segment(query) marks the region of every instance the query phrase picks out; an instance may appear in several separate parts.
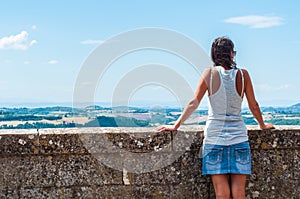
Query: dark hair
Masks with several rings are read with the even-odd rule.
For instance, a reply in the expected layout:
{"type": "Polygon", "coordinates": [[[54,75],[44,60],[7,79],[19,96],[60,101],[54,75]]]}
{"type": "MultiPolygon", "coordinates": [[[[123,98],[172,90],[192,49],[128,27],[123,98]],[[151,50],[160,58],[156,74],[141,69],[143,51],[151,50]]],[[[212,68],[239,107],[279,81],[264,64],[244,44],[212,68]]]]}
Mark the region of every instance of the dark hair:
{"type": "Polygon", "coordinates": [[[234,46],[233,42],[228,38],[226,37],[217,37],[212,44],[211,51],[211,56],[213,63],[214,61],[214,66],[222,66],[232,68],[236,68],[236,64],[231,58],[231,52],[233,52],[234,46]]]}

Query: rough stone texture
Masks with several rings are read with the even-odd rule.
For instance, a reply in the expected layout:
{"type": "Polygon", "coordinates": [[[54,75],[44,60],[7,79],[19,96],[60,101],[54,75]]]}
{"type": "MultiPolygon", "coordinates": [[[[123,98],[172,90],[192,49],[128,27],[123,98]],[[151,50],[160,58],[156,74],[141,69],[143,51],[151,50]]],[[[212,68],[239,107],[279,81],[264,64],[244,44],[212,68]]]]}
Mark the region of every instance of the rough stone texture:
{"type": "Polygon", "coordinates": [[[170,197],[171,199],[186,198],[212,198],[210,195],[210,190],[208,189],[210,185],[209,184],[207,181],[206,183],[194,184],[195,183],[182,184],[174,185],[170,187],[170,197]]]}
{"type": "Polygon", "coordinates": [[[263,133],[262,134],[260,130],[257,130],[249,131],[249,138],[251,146],[251,148],[258,149],[278,149],[295,148],[300,146],[300,131],[292,130],[283,130],[275,129],[273,130],[269,130],[263,131],[263,133]]]}
{"type": "Polygon", "coordinates": [[[293,198],[293,196],[296,196],[295,187],[296,181],[293,175],[295,169],[293,162],[293,150],[289,149],[284,149],[282,150],[259,150],[261,151],[254,150],[252,151],[253,157],[253,165],[254,165],[252,173],[250,177],[250,183],[248,183],[248,187],[250,190],[250,192],[259,193],[259,198],[293,198]]]}
{"type": "Polygon", "coordinates": [[[1,132],[0,135],[0,154],[3,155],[19,155],[24,154],[22,155],[28,154],[32,155],[33,154],[38,154],[39,152],[39,137],[37,131],[38,130],[24,130],[25,133],[22,133],[18,130],[12,130],[14,131],[5,135],[1,135],[1,132]]]}
{"type": "Polygon", "coordinates": [[[145,198],[145,199],[152,198],[164,199],[165,198],[170,198],[170,188],[169,186],[157,184],[158,185],[151,185],[137,186],[133,186],[132,194],[132,198],[134,199],[138,199],[145,198]]]}
{"type": "MultiPolygon", "coordinates": [[[[201,149],[203,138],[203,126],[186,126],[177,131],[158,133],[152,128],[86,128],[56,129],[24,130],[0,130],[0,198],[126,198],[168,198],[172,199],[191,198],[215,198],[213,187],[210,177],[201,175],[201,149]]],[[[247,183],[246,188],[247,198],[279,198],[300,199],[300,193],[300,128],[285,126],[274,130],[262,131],[249,126],[249,136],[252,153],[252,175],[247,177],[247,183]]]]}
{"type": "Polygon", "coordinates": [[[39,137],[40,149],[40,154],[46,154],[44,155],[51,154],[83,154],[88,152],[86,148],[81,146],[83,146],[83,143],[81,142],[80,135],[72,134],[43,134],[39,137]]]}
{"type": "Polygon", "coordinates": [[[293,177],[294,175],[294,179],[300,179],[300,150],[298,149],[299,150],[295,150],[294,159],[293,166],[294,164],[294,168],[293,170],[294,172],[293,177]]]}
{"type": "Polygon", "coordinates": [[[115,185],[111,186],[112,185],[108,186],[100,186],[96,188],[95,193],[93,198],[105,199],[110,198],[120,199],[129,198],[133,198],[132,193],[132,188],[131,186],[119,185],[115,185]]]}

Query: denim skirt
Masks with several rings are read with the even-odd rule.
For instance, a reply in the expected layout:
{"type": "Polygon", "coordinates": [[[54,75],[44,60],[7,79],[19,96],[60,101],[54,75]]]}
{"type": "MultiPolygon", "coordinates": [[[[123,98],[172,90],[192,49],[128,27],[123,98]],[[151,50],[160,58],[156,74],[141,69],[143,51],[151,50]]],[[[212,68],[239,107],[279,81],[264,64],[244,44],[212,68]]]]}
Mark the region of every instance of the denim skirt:
{"type": "Polygon", "coordinates": [[[251,174],[251,154],[249,142],[245,140],[245,142],[227,146],[222,145],[204,144],[202,151],[202,175],[217,174],[230,174],[228,173],[237,174],[251,174]]]}

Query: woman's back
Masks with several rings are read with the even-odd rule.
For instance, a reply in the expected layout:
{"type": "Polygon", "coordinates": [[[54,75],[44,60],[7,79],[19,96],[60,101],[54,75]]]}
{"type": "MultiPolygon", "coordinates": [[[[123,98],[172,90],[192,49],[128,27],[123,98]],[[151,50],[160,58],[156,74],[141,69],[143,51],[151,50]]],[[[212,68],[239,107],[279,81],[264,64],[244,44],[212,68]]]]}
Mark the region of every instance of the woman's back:
{"type": "Polygon", "coordinates": [[[209,84],[209,108],[208,119],[206,124],[205,133],[205,143],[223,145],[229,145],[239,143],[248,140],[247,131],[241,115],[241,106],[243,98],[244,83],[244,79],[243,74],[241,70],[235,69],[225,70],[222,66],[217,66],[212,69],[208,86],[209,84]]]}
{"type": "Polygon", "coordinates": [[[241,78],[237,75],[240,70],[236,69],[225,70],[222,66],[218,66],[211,70],[212,72],[209,89],[210,91],[209,99],[211,107],[211,114],[217,115],[236,116],[240,116],[241,110],[241,105],[243,98],[244,83],[242,71],[241,74],[241,78]],[[238,84],[237,79],[243,80],[238,84]],[[241,92],[237,91],[241,86],[241,92]]]}

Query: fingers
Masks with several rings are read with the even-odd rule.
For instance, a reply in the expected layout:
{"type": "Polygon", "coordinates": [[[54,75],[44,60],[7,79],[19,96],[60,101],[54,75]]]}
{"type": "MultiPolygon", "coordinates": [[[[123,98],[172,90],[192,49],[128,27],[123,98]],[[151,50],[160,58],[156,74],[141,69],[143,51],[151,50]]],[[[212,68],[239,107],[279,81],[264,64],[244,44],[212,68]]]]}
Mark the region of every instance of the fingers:
{"type": "Polygon", "coordinates": [[[156,129],[156,130],[160,132],[163,132],[167,130],[167,127],[163,126],[156,129]]]}
{"type": "Polygon", "coordinates": [[[156,129],[156,130],[160,132],[168,131],[177,130],[175,128],[171,128],[166,126],[163,126],[156,129]]]}
{"type": "Polygon", "coordinates": [[[271,124],[265,124],[264,128],[263,129],[263,130],[274,129],[276,128],[271,124]]]}
{"type": "Polygon", "coordinates": [[[275,127],[271,124],[267,124],[267,128],[270,129],[275,129],[275,127]]]}

